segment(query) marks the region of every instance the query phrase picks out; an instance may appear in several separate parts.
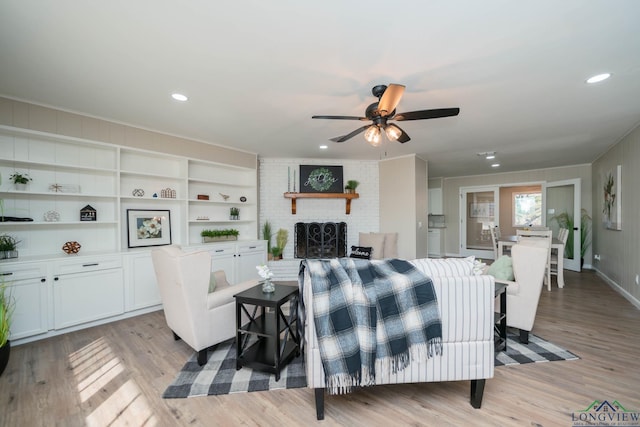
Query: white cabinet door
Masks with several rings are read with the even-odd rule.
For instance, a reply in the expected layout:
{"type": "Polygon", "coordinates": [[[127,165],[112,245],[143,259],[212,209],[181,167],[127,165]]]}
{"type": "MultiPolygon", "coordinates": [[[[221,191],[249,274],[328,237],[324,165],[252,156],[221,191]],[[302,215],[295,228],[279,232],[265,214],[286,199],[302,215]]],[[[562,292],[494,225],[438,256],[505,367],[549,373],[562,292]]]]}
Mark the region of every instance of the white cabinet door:
{"type": "Polygon", "coordinates": [[[127,289],[126,310],[134,310],[161,304],[161,296],[159,290],[151,256],[151,252],[146,252],[142,253],[130,254],[125,255],[125,270],[127,289]]]}
{"type": "Polygon", "coordinates": [[[441,243],[441,230],[433,229],[428,230],[428,256],[441,256],[442,252],[441,243]]]}
{"type": "Polygon", "coordinates": [[[46,265],[28,263],[20,264],[4,265],[0,270],[0,274],[8,287],[8,292],[15,301],[15,305],[11,327],[11,339],[14,340],[48,332],[48,303],[47,272],[46,265]]]}
{"type": "Polygon", "coordinates": [[[60,329],[124,313],[124,293],[123,272],[122,268],[114,268],[105,270],[93,271],[71,274],[56,275],[53,280],[54,310],[54,329],[60,329]]]}
{"type": "Polygon", "coordinates": [[[440,215],[443,214],[443,194],[441,188],[430,188],[428,191],[428,199],[429,207],[428,211],[432,214],[436,214],[440,215]]]}
{"type": "Polygon", "coordinates": [[[266,242],[260,241],[251,243],[238,245],[238,252],[236,258],[236,281],[233,283],[241,283],[248,280],[255,279],[261,279],[257,271],[256,266],[266,264],[267,260],[266,251],[266,242]]]}

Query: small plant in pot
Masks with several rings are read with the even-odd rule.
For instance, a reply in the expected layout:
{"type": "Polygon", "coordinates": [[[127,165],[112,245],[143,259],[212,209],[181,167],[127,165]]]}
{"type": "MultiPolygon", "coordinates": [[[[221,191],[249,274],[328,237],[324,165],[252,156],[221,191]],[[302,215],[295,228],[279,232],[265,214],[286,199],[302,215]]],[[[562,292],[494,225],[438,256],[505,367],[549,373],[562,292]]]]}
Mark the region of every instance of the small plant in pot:
{"type": "Polygon", "coordinates": [[[12,316],[15,306],[15,302],[4,279],[0,276],[0,376],[3,373],[8,363],[10,352],[10,343],[9,339],[12,316]]]}
{"type": "Polygon", "coordinates": [[[8,234],[2,234],[0,237],[0,259],[18,258],[17,245],[21,242],[14,237],[8,234]]]}
{"type": "Polygon", "coordinates": [[[355,193],[357,188],[359,185],[359,181],[355,180],[348,180],[346,185],[345,186],[345,193],[355,193]]]}
{"type": "Polygon", "coordinates": [[[262,230],[263,239],[267,241],[267,251],[270,256],[271,254],[271,239],[273,235],[271,225],[269,221],[265,221],[263,225],[262,230]]]}
{"type": "Polygon", "coordinates": [[[33,179],[26,173],[22,173],[14,172],[10,177],[10,181],[15,184],[14,185],[17,191],[18,190],[23,190],[27,187],[25,186],[33,179]]]}
{"type": "Polygon", "coordinates": [[[239,235],[239,231],[234,229],[208,230],[206,229],[201,231],[201,236],[203,239],[203,243],[207,243],[211,242],[222,241],[237,240],[237,236],[239,235]]]}
{"type": "Polygon", "coordinates": [[[230,219],[233,220],[239,220],[239,208],[235,207],[231,207],[230,210],[230,219]]]}

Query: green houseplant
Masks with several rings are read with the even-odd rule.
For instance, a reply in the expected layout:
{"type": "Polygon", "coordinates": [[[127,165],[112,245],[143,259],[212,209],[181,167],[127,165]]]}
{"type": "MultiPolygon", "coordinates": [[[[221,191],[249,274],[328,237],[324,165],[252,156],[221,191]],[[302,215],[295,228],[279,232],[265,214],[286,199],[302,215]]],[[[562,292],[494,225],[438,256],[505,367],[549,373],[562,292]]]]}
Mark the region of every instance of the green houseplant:
{"type": "Polygon", "coordinates": [[[279,249],[277,257],[281,259],[285,247],[288,241],[288,231],[282,228],[277,231],[276,236],[276,244],[278,249],[279,249]]]}
{"type": "Polygon", "coordinates": [[[201,236],[203,239],[203,243],[206,243],[218,241],[222,241],[237,240],[237,236],[239,235],[239,231],[235,229],[228,229],[212,230],[206,229],[201,231],[201,236]]]}
{"type": "Polygon", "coordinates": [[[263,225],[262,230],[263,239],[267,241],[267,251],[270,255],[271,251],[271,247],[272,229],[269,220],[265,221],[263,225]]]}
{"type": "Polygon", "coordinates": [[[346,185],[345,186],[345,192],[348,193],[355,193],[355,191],[359,185],[359,181],[355,180],[348,180],[346,185]]]}
{"type": "Polygon", "coordinates": [[[15,186],[16,190],[23,190],[27,187],[25,186],[33,179],[26,173],[21,173],[15,172],[10,176],[10,180],[15,186]]]}
{"type": "Polygon", "coordinates": [[[8,234],[2,234],[0,237],[0,259],[17,258],[18,256],[17,246],[20,241],[14,237],[8,234]]]}
{"type": "Polygon", "coordinates": [[[15,306],[15,302],[4,279],[0,275],[0,376],[3,373],[8,363],[10,352],[10,343],[9,339],[12,316],[15,306]]]}
{"type": "MultiPolygon", "coordinates": [[[[573,240],[574,226],[573,214],[572,216],[566,211],[552,217],[551,220],[555,220],[560,227],[568,229],[569,231],[567,242],[565,246],[565,254],[567,258],[573,258],[574,254],[573,240]]],[[[581,248],[580,246],[581,266],[584,258],[584,255],[588,249],[591,243],[591,218],[583,207],[581,210],[580,236],[581,248]]]]}

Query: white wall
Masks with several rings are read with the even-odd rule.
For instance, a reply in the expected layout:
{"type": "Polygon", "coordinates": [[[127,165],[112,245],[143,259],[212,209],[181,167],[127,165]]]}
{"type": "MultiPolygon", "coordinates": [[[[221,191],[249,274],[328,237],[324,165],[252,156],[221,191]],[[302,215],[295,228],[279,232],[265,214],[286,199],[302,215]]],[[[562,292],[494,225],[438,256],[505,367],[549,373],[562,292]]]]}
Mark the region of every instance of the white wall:
{"type": "MultiPolygon", "coordinates": [[[[273,234],[281,227],[289,231],[289,238],[283,254],[283,258],[293,258],[294,234],[294,226],[296,222],[346,222],[348,233],[347,239],[348,255],[351,245],[358,245],[358,232],[379,232],[379,192],[378,161],[371,161],[300,159],[287,159],[259,158],[259,198],[260,238],[262,238],[262,226],[267,219],[271,224],[273,234]],[[345,215],[345,199],[297,199],[297,212],[294,216],[291,212],[291,201],[282,195],[288,191],[288,168],[296,173],[296,190],[299,191],[299,165],[328,165],[343,166],[344,183],[351,178],[361,182],[357,190],[359,198],[351,201],[351,215],[345,215]]],[[[271,245],[275,245],[274,238],[271,245]]]]}

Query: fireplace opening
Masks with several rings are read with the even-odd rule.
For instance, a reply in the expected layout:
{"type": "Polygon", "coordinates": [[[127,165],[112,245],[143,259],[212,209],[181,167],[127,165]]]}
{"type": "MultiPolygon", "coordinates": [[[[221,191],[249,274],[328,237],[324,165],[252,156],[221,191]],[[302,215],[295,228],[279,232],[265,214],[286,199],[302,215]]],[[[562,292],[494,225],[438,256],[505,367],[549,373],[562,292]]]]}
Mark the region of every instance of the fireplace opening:
{"type": "Polygon", "coordinates": [[[300,222],[295,224],[295,258],[309,258],[313,259],[328,258],[345,257],[347,250],[347,224],[344,222],[337,223],[333,222],[317,223],[319,222],[303,223],[300,222]]]}

